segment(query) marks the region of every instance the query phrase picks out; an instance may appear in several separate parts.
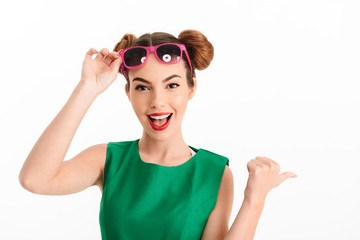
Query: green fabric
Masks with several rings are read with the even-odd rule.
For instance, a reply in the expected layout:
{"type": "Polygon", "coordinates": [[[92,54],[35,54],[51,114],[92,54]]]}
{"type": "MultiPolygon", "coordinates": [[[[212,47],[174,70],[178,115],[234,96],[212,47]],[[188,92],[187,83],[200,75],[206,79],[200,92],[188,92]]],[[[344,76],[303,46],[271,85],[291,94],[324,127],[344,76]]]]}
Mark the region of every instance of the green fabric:
{"type": "Polygon", "coordinates": [[[108,142],[104,174],[103,191],[100,206],[99,218],[102,240],[142,240],[146,239],[157,240],[167,239],[172,240],[196,240],[200,239],[210,213],[215,208],[218,192],[225,166],[230,164],[228,158],[203,149],[199,149],[189,146],[197,153],[185,163],[177,166],[165,166],[157,164],[144,162],[139,156],[138,139],[133,141],[113,142],[108,142]]]}

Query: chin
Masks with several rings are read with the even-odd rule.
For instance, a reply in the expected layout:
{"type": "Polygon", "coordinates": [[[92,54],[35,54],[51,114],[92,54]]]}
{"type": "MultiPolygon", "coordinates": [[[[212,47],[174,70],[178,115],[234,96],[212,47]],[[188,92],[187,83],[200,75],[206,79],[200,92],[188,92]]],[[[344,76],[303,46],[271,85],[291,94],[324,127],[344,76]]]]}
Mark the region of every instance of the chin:
{"type": "Polygon", "coordinates": [[[176,132],[181,131],[180,129],[178,130],[174,129],[175,125],[173,121],[165,130],[154,130],[149,123],[147,119],[146,118],[145,127],[143,122],[143,135],[145,134],[151,138],[157,141],[165,141],[172,137],[172,136],[176,135],[176,132]]]}

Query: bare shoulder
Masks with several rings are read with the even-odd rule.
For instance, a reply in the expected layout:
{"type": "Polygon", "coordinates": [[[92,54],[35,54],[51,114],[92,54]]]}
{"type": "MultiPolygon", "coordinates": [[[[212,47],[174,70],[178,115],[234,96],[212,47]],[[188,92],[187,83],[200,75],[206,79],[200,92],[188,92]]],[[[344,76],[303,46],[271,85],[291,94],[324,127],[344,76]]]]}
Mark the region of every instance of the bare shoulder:
{"type": "MultiPolygon", "coordinates": [[[[62,168],[64,175],[62,179],[69,177],[68,175],[70,171],[77,172],[77,178],[73,180],[73,187],[76,189],[72,191],[78,192],[85,189],[91,186],[98,186],[102,192],[103,175],[106,158],[107,147],[108,143],[99,143],[91,146],[85,149],[78,154],[74,157],[69,160],[64,162],[62,168]]],[[[69,180],[72,178],[68,178],[69,180]]]]}
{"type": "Polygon", "coordinates": [[[89,147],[83,150],[75,156],[68,160],[62,162],[57,173],[56,173],[54,177],[45,181],[38,181],[27,186],[27,189],[32,192],[45,195],[63,195],[76,193],[86,189],[92,186],[98,186],[102,192],[103,172],[106,159],[107,143],[101,143],[89,147]]]}
{"type": "Polygon", "coordinates": [[[219,194],[224,193],[226,194],[227,193],[231,192],[233,189],[233,175],[232,171],[228,165],[226,165],[223,173],[221,181],[219,190],[219,194]]]}
{"type": "Polygon", "coordinates": [[[226,179],[228,181],[233,179],[233,175],[232,171],[228,165],[226,165],[225,168],[223,175],[223,179],[226,179]]]}
{"type": "Polygon", "coordinates": [[[102,168],[102,170],[103,170],[106,158],[107,145],[109,144],[105,143],[99,143],[101,144],[96,144],[89,147],[85,149],[76,156],[69,160],[73,160],[77,159],[80,160],[85,161],[88,163],[94,164],[102,168]]]}
{"type": "MultiPolygon", "coordinates": [[[[232,171],[229,166],[226,165],[225,168],[220,185],[219,190],[218,199],[220,199],[223,201],[228,201],[230,197],[232,199],[233,199],[234,189],[234,184],[233,175],[232,171]]],[[[226,202],[229,203],[231,202],[226,202]]]]}
{"type": "Polygon", "coordinates": [[[88,151],[89,154],[95,158],[100,165],[101,167],[105,163],[106,155],[106,154],[108,143],[99,143],[101,144],[97,144],[93,145],[83,151],[88,151]]]}

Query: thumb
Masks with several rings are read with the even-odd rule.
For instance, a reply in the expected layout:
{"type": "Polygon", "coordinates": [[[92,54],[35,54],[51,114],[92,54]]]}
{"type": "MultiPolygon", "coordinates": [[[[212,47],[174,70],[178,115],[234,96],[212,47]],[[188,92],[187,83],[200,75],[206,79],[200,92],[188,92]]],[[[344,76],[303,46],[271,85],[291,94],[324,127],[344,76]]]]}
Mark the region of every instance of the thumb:
{"type": "Polygon", "coordinates": [[[122,63],[122,59],[119,55],[119,57],[113,61],[110,65],[111,71],[113,74],[117,74],[119,71],[120,66],[122,63]]]}
{"type": "Polygon", "coordinates": [[[279,180],[277,186],[281,184],[283,182],[290,177],[295,178],[293,177],[297,177],[298,176],[294,173],[290,172],[285,172],[279,175],[279,180]]]}

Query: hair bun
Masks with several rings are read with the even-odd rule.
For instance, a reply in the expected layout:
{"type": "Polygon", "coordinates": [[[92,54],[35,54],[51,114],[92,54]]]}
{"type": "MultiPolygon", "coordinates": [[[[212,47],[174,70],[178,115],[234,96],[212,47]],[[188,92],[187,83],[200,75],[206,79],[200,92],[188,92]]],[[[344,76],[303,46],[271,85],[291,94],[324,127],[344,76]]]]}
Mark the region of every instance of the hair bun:
{"type": "Polygon", "coordinates": [[[190,59],[193,61],[193,67],[199,70],[203,70],[209,66],[213,58],[214,54],[214,48],[212,44],[208,40],[206,36],[199,31],[195,30],[184,30],[179,34],[178,38],[179,42],[185,45],[189,54],[190,59]]]}
{"type": "Polygon", "coordinates": [[[130,33],[126,33],[122,38],[115,46],[113,50],[114,51],[118,52],[119,51],[122,49],[124,49],[130,47],[136,40],[137,39],[135,35],[130,33]]]}

